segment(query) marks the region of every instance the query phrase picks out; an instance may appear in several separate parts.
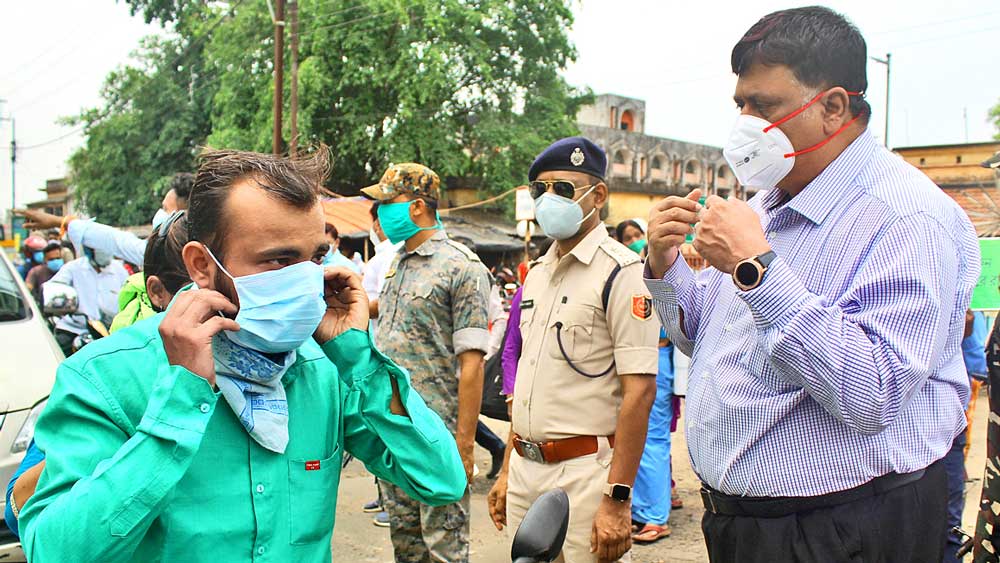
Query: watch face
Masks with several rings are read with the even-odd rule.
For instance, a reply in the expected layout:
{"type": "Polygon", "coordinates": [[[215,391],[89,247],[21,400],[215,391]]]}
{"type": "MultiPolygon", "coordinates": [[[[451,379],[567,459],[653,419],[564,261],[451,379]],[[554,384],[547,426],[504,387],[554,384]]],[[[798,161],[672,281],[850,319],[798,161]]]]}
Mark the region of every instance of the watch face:
{"type": "Polygon", "coordinates": [[[630,488],[624,485],[617,484],[612,487],[611,493],[610,497],[616,500],[623,501],[628,500],[630,496],[630,488]]]}
{"type": "Polygon", "coordinates": [[[758,270],[753,263],[747,262],[743,262],[738,264],[735,271],[735,277],[743,286],[754,286],[758,281],[759,274],[758,270]]]}

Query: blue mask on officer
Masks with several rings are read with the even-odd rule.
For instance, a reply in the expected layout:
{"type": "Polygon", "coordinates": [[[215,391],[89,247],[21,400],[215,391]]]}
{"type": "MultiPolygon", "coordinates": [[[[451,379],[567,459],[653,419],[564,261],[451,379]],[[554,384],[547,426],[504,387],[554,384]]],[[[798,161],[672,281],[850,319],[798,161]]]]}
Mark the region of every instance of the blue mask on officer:
{"type": "Polygon", "coordinates": [[[44,262],[44,253],[41,251],[35,251],[32,256],[33,260],[35,264],[40,264],[44,262]]]}
{"type": "Polygon", "coordinates": [[[61,258],[57,258],[55,259],[51,259],[46,262],[46,265],[51,271],[56,272],[64,265],[64,260],[61,258]]]}
{"type": "Polygon", "coordinates": [[[324,296],[324,272],[323,267],[311,261],[305,261],[279,269],[238,277],[232,276],[221,264],[206,246],[209,254],[220,268],[233,282],[239,301],[239,312],[234,320],[241,326],[239,331],[226,331],[226,336],[233,342],[245,348],[266,353],[285,353],[297,349],[311,337],[318,327],[326,311],[324,296]]]}
{"type": "Polygon", "coordinates": [[[596,207],[585,216],[579,203],[596,188],[597,183],[576,200],[571,199],[548,192],[544,193],[535,200],[535,213],[537,221],[547,236],[556,240],[570,239],[578,233],[583,222],[597,211],[596,207]]]}

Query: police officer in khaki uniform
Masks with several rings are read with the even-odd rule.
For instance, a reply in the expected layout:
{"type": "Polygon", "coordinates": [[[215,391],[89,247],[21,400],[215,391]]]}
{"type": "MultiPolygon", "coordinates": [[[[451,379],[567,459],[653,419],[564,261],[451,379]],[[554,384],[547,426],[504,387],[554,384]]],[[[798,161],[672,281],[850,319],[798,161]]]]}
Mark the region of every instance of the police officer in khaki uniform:
{"type": "Polygon", "coordinates": [[[558,486],[568,493],[571,507],[569,531],[560,559],[571,563],[628,560],[631,543],[631,489],[643,450],[649,414],[656,390],[658,324],[653,319],[650,296],[642,281],[642,264],[637,255],[610,237],[599,215],[608,200],[608,189],[603,180],[607,162],[605,152],[587,139],[574,137],[557,141],[537,157],[528,174],[539,226],[556,242],[530,271],[524,284],[520,325],[523,343],[512,400],[512,446],[514,451],[489,496],[491,516],[499,530],[507,523],[514,530],[533,501],[541,494],[558,486]]]}

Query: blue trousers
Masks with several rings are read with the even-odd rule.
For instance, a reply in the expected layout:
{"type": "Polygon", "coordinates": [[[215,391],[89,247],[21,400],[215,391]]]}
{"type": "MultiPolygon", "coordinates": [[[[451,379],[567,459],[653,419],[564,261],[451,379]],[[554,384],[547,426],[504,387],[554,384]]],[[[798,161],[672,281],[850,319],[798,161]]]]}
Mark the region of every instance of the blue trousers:
{"type": "Polygon", "coordinates": [[[943,559],[943,563],[955,563],[959,561],[955,555],[961,544],[961,538],[950,531],[956,526],[961,526],[965,497],[965,484],[966,474],[963,451],[966,443],[966,434],[963,430],[954,440],[951,450],[946,454],[943,460],[947,477],[948,500],[947,509],[947,526],[945,532],[947,540],[943,559]]]}
{"type": "Polygon", "coordinates": [[[633,490],[632,517],[634,521],[659,525],[667,524],[671,508],[671,475],[670,452],[671,448],[672,398],[674,373],[672,359],[673,345],[659,349],[660,357],[657,378],[657,394],[650,413],[645,449],[641,458],[633,490]]]}

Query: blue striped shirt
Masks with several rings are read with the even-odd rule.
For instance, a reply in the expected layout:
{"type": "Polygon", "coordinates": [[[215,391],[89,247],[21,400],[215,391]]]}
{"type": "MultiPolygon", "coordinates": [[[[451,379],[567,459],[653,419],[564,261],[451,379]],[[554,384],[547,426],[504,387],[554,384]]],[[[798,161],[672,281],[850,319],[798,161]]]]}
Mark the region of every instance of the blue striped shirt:
{"type": "Polygon", "coordinates": [[[964,315],[981,268],[975,231],[962,209],[923,174],[880,146],[866,130],[799,194],[789,200],[778,188],[761,192],[750,201],[778,258],[772,262],[760,286],[748,292],[738,291],[729,275],[709,267],[697,275],[679,258],[661,280],[646,279],[656,309],[674,344],[692,359],[687,397],[687,440],[693,469],[706,484],[727,494],[751,496],[812,496],[853,488],[886,473],[916,471],[943,457],[965,424],[963,408],[970,390],[960,348],[964,327],[964,315]]]}

